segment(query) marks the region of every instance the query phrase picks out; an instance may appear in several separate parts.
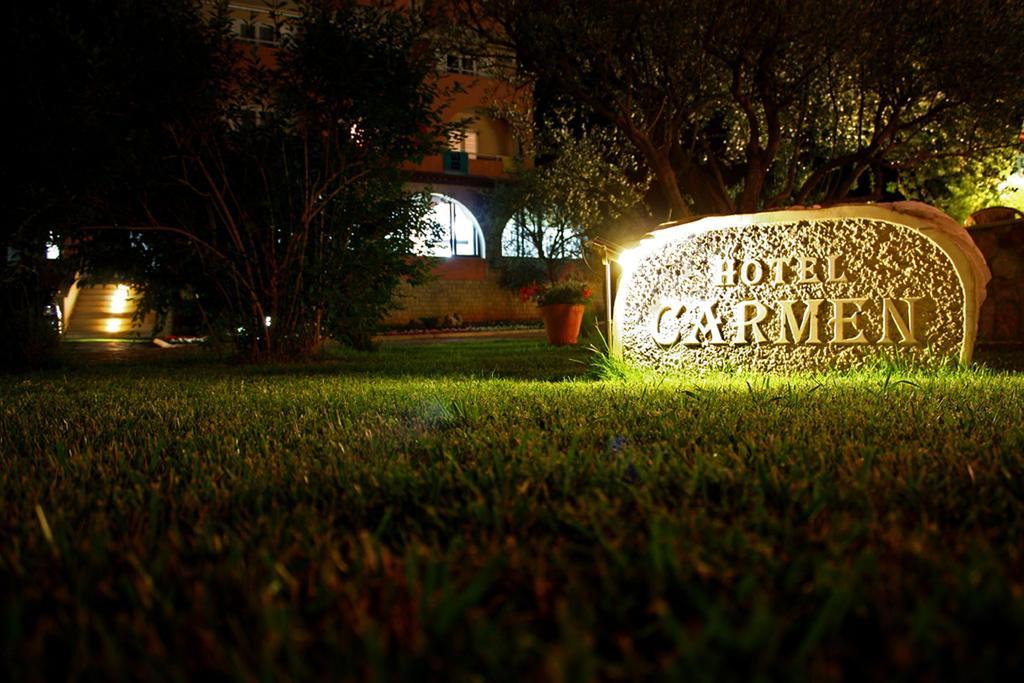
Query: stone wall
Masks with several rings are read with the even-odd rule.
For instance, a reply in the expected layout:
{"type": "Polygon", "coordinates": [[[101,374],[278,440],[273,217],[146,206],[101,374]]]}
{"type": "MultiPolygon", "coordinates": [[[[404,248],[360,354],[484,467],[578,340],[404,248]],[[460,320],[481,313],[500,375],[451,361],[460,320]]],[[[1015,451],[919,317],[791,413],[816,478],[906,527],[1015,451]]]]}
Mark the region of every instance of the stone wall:
{"type": "Polygon", "coordinates": [[[979,319],[978,343],[1003,344],[1009,343],[1024,344],[1024,220],[1006,224],[971,226],[969,233],[984,256],[992,275],[979,319]]]}

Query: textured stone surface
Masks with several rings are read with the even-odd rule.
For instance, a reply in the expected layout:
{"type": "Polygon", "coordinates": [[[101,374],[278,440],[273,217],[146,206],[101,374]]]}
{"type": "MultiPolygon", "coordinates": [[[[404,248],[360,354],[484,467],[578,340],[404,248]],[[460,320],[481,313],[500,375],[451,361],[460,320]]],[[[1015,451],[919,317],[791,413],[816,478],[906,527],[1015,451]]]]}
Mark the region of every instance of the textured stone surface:
{"type": "Polygon", "coordinates": [[[615,302],[615,350],[636,365],[659,368],[698,367],[739,367],[756,370],[790,370],[852,367],[877,354],[969,361],[977,327],[977,315],[989,276],[984,260],[963,228],[942,213],[921,203],[906,202],[886,205],[852,205],[822,209],[800,209],[743,216],[716,217],[655,231],[628,256],[615,302]]]}

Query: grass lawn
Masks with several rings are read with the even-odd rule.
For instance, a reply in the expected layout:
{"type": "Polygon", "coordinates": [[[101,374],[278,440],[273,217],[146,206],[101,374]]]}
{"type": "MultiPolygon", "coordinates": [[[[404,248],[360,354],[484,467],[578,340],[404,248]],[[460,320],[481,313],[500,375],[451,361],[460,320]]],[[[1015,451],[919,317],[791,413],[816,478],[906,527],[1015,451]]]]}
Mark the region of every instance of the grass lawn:
{"type": "Polygon", "coordinates": [[[596,380],[586,375],[584,350],[553,350],[533,341],[388,346],[376,354],[345,353],[320,365],[252,368],[171,353],[158,363],[71,364],[42,373],[0,379],[0,680],[18,679],[282,679],[583,680],[669,676],[686,680],[1024,679],[1024,428],[1024,374],[991,372],[875,373],[793,377],[710,374],[665,379],[596,380]]]}

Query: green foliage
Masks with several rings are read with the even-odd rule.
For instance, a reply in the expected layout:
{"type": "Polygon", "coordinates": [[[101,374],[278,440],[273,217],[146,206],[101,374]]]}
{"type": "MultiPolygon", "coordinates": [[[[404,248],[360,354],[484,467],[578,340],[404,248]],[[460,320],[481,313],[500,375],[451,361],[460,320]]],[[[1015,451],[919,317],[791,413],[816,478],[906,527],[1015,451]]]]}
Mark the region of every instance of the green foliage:
{"type": "Polygon", "coordinates": [[[221,366],[175,351],[153,365],[74,365],[57,372],[0,378],[0,494],[4,512],[0,562],[0,673],[4,679],[412,679],[563,680],[577,670],[588,678],[759,679],[1015,679],[1024,662],[1020,653],[1024,463],[1024,377],[992,373],[855,374],[781,377],[717,373],[655,380],[585,381],[582,349],[551,349],[537,341],[429,346],[392,344],[375,354],[345,351],[318,366],[221,366]]]}
{"type": "Polygon", "coordinates": [[[0,337],[0,368],[5,370],[35,368],[51,364],[55,361],[55,354],[59,341],[59,329],[56,317],[47,314],[47,306],[52,303],[52,290],[42,285],[31,270],[8,268],[0,282],[0,320],[4,320],[5,332],[0,337]]]}
{"type": "Polygon", "coordinates": [[[570,279],[532,288],[529,292],[529,296],[536,301],[539,306],[558,304],[575,304],[579,305],[586,304],[590,299],[593,293],[590,283],[570,279]]]}
{"type": "Polygon", "coordinates": [[[167,150],[164,137],[165,128],[185,107],[193,115],[212,105],[208,81],[224,56],[218,52],[225,27],[217,11],[204,18],[204,10],[192,0],[140,3],[133,0],[54,0],[13,6],[8,14],[9,46],[19,67],[9,69],[9,100],[18,104],[8,109],[5,145],[5,162],[0,168],[0,181],[6,200],[0,247],[13,246],[42,256],[46,241],[62,242],[64,237],[79,237],[75,230],[84,222],[108,221],[115,205],[123,219],[127,203],[137,206],[134,197],[159,183],[150,172],[167,150]]]}
{"type": "Polygon", "coordinates": [[[596,336],[602,335],[603,322],[599,316],[597,308],[593,305],[587,305],[582,316],[579,334],[580,338],[591,340],[596,336]]]}
{"type": "MultiPolygon", "coordinates": [[[[1024,151],[1016,154],[991,154],[972,163],[959,163],[931,170],[933,175],[909,189],[908,194],[921,196],[961,222],[973,213],[984,208],[998,206],[1014,208],[1024,212],[1024,151]]],[[[919,179],[911,177],[910,183],[919,179]]]]}
{"type": "MultiPolygon", "coordinates": [[[[549,262],[536,258],[506,258],[501,260],[501,276],[500,283],[502,287],[514,292],[520,292],[525,288],[530,287],[538,282],[551,281],[549,262]]],[[[557,267],[561,265],[561,261],[557,261],[553,264],[557,267]]]]}
{"type": "Polygon", "coordinates": [[[533,78],[540,94],[576,108],[580,120],[598,120],[619,130],[655,178],[666,208],[675,219],[694,214],[748,212],[768,207],[859,198],[891,199],[891,184],[904,175],[943,166],[951,159],[975,159],[1014,146],[1024,114],[1017,92],[1024,67],[1024,10],[1019,3],[952,3],[846,0],[830,3],[827,13],[814,1],[776,3],[697,0],[664,3],[616,0],[552,2],[541,0],[465,0],[467,21],[484,14],[476,26],[490,40],[516,52],[523,73],[533,78]]]}
{"type": "MultiPolygon", "coordinates": [[[[209,80],[222,56],[217,51],[224,27],[217,12],[208,12],[191,0],[145,3],[128,0],[53,0],[18,4],[6,14],[12,67],[8,71],[8,101],[4,164],[0,165],[0,185],[3,189],[5,218],[0,229],[0,281],[5,290],[4,319],[9,328],[5,359],[39,360],[54,345],[52,321],[42,318],[43,310],[85,265],[86,244],[81,225],[133,224],[141,214],[138,198],[165,188],[168,153],[166,126],[186,107],[194,114],[211,106],[209,80]],[[45,251],[49,242],[65,247],[60,261],[46,260],[45,251]],[[19,256],[8,260],[9,249],[19,256]]],[[[89,263],[91,271],[135,281],[140,274],[155,275],[156,265],[145,259],[116,263],[111,259],[89,263]]],[[[166,279],[181,283],[179,274],[168,273],[166,279]]],[[[127,237],[103,242],[128,242],[136,238],[127,237]]],[[[165,302],[153,301],[155,308],[166,308],[165,302]]]]}
{"type": "Polygon", "coordinates": [[[501,184],[490,193],[492,211],[497,216],[510,218],[502,236],[502,254],[513,257],[503,259],[503,266],[512,271],[506,279],[510,286],[517,288],[538,277],[519,277],[517,272],[537,270],[537,263],[543,264],[548,281],[556,281],[570,262],[584,258],[584,243],[599,235],[617,235],[623,232],[623,223],[631,223],[637,214],[643,212],[643,191],[648,181],[645,174],[637,168],[614,132],[607,128],[573,131],[564,116],[554,116],[529,133],[534,142],[535,165],[517,167],[510,175],[511,182],[501,184]],[[528,255],[538,262],[525,266],[515,262],[528,255]]]}
{"type": "Polygon", "coordinates": [[[214,117],[183,117],[174,129],[180,184],[192,192],[149,213],[157,218],[149,230],[184,236],[198,256],[196,271],[204,274],[197,288],[211,317],[226,319],[242,350],[252,359],[317,354],[325,337],[365,347],[384,313],[395,306],[395,289],[404,278],[415,284],[426,275],[426,262],[409,258],[416,236],[429,229],[427,196],[406,193],[400,166],[435,150],[445,131],[434,110],[433,55],[421,49],[423,27],[407,13],[351,3],[305,3],[270,63],[256,51],[229,64],[230,69],[217,81],[219,110],[214,117]]]}
{"type": "MultiPolygon", "coordinates": [[[[554,116],[533,132],[537,164],[531,168],[519,168],[511,174],[516,183],[500,186],[494,193],[496,207],[504,214],[525,213],[524,220],[532,238],[537,229],[543,225],[565,230],[577,237],[585,238],[607,233],[613,224],[639,209],[648,180],[646,174],[636,167],[635,159],[624,147],[624,143],[612,129],[598,127],[576,131],[571,128],[565,113],[554,116]]],[[[540,255],[550,250],[543,239],[535,236],[534,241],[540,255]]]]}
{"type": "Polygon", "coordinates": [[[408,12],[359,3],[300,3],[301,17],[289,19],[289,32],[276,8],[269,16],[282,38],[273,60],[232,40],[224,6],[190,2],[151,3],[93,0],[17,10],[18,52],[38,68],[16,83],[29,105],[23,115],[43,144],[19,132],[15,167],[25,160],[26,176],[11,179],[26,200],[15,213],[35,251],[55,228],[59,239],[84,222],[68,272],[85,271],[91,278],[129,281],[143,292],[142,307],[185,314],[208,333],[223,332],[251,359],[316,354],[324,337],[365,346],[383,314],[395,305],[394,292],[400,281],[421,282],[427,265],[408,258],[417,235],[431,228],[426,197],[404,193],[400,166],[435,150],[446,133],[435,111],[434,54],[424,44],[422,23],[408,12]],[[55,127],[52,150],[42,125],[55,127]]]}

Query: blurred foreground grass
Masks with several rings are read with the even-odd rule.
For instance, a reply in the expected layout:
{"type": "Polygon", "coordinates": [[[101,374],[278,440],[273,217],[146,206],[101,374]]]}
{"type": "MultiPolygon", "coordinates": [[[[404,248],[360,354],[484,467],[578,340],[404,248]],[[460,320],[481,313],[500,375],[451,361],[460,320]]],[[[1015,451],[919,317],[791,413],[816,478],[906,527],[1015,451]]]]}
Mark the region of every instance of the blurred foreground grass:
{"type": "Polygon", "coordinates": [[[323,364],[258,368],[220,364],[189,355],[162,362],[68,367],[40,374],[0,377],[0,679],[278,679],[589,680],[671,676],[699,680],[808,679],[1017,679],[1024,662],[1024,375],[992,372],[870,373],[783,377],[715,374],[625,381],[587,379],[584,350],[551,349],[531,341],[385,347],[379,354],[343,353],[323,364]]]}

